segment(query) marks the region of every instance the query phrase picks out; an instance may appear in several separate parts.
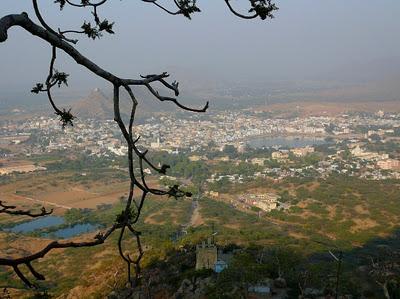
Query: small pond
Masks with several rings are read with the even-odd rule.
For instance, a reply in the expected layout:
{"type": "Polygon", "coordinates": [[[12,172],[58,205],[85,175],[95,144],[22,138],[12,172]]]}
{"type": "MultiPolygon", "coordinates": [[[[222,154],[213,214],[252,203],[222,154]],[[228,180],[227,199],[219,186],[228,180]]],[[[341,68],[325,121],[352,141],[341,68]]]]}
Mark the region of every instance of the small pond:
{"type": "Polygon", "coordinates": [[[22,223],[6,229],[4,230],[16,233],[31,233],[43,231],[42,236],[48,238],[69,238],[77,236],[86,233],[94,231],[100,227],[94,224],[86,223],[82,223],[66,226],[64,218],[59,216],[45,216],[22,223]],[[50,232],[47,231],[50,230],[50,232]]]}
{"type": "Polygon", "coordinates": [[[64,228],[62,228],[48,234],[45,234],[42,236],[51,238],[53,237],[58,238],[62,238],[66,239],[71,238],[75,236],[91,232],[97,229],[98,227],[97,225],[89,224],[91,223],[88,223],[84,224],[76,224],[72,226],[64,228]]]}
{"type": "Polygon", "coordinates": [[[26,222],[19,224],[5,230],[10,231],[16,233],[28,233],[33,232],[36,230],[47,228],[64,224],[64,219],[63,217],[55,216],[45,216],[47,217],[42,217],[26,222]]]}

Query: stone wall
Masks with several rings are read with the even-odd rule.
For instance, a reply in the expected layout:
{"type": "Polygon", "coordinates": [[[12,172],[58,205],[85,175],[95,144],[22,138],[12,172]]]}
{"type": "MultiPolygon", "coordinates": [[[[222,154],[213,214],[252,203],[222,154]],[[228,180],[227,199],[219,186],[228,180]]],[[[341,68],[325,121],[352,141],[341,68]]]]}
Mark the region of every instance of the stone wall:
{"type": "Polygon", "coordinates": [[[196,270],[205,269],[214,269],[214,264],[216,263],[217,259],[217,248],[216,246],[209,243],[207,244],[203,243],[203,244],[197,246],[196,251],[196,270]]]}

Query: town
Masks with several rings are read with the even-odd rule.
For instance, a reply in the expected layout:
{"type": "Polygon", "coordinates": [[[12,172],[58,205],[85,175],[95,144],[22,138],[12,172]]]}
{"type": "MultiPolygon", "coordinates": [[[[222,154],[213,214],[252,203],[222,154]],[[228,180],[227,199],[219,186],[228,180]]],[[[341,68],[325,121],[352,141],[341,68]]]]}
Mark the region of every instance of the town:
{"type": "MultiPolygon", "coordinates": [[[[182,118],[172,114],[164,115],[158,118],[152,117],[135,127],[135,134],[141,137],[139,143],[143,149],[148,148],[155,153],[186,157],[186,165],[202,163],[209,166],[200,177],[204,177],[204,181],[196,184],[206,184],[206,195],[219,200],[229,184],[241,184],[261,179],[271,179],[276,182],[289,178],[325,178],[335,174],[356,177],[369,180],[400,179],[400,115],[385,113],[379,110],[374,114],[361,113],[350,115],[339,115],[335,117],[319,116],[288,118],[265,118],[265,112],[240,110],[232,112],[217,112],[202,116],[195,115],[182,118]]],[[[2,164],[0,168],[0,174],[5,175],[15,172],[45,171],[47,166],[28,162],[20,162],[24,158],[45,155],[62,151],[68,156],[72,156],[77,153],[98,159],[108,159],[112,166],[114,159],[123,158],[128,150],[121,137],[114,121],[84,120],[78,119],[73,127],[68,127],[62,130],[57,119],[48,117],[37,117],[21,121],[3,121],[0,128],[2,164]]],[[[288,209],[290,205],[281,201],[277,194],[247,194],[232,195],[228,201],[239,209],[255,209],[266,212],[276,209],[288,209]]],[[[176,171],[160,179],[177,180],[186,176],[176,171]]],[[[145,173],[152,176],[152,171],[146,167],[145,173]]]]}

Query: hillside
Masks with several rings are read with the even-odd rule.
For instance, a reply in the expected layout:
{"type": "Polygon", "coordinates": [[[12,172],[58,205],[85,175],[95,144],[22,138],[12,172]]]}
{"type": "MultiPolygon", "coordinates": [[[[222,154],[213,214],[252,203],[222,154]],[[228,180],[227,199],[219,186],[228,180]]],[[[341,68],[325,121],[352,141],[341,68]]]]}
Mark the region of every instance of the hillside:
{"type": "Polygon", "coordinates": [[[94,88],[87,96],[76,102],[72,104],[72,109],[79,118],[90,118],[105,119],[109,119],[113,117],[113,107],[112,98],[105,95],[103,91],[98,88],[94,88]]]}
{"type": "MultiPolygon", "coordinates": [[[[71,104],[72,110],[78,118],[105,119],[114,119],[113,110],[113,103],[112,96],[108,91],[104,91],[98,88],[95,88],[85,97],[71,104]]],[[[135,88],[134,90],[135,96],[139,104],[137,109],[139,118],[144,118],[155,112],[173,111],[176,107],[170,103],[163,103],[159,101],[142,88],[135,88]]],[[[129,117],[131,110],[131,99],[121,90],[121,114],[123,118],[129,117]]]]}

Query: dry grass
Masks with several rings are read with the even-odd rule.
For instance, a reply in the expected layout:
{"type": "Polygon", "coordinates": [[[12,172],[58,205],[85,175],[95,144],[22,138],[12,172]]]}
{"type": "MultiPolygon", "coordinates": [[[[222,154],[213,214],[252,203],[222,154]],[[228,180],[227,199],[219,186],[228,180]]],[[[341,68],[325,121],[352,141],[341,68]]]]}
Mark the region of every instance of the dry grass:
{"type": "MultiPolygon", "coordinates": [[[[110,182],[110,184],[105,184],[93,183],[88,186],[84,186],[80,184],[73,184],[68,181],[69,174],[61,173],[50,178],[45,175],[38,177],[31,176],[29,180],[21,180],[0,186],[0,198],[10,204],[14,204],[22,207],[29,208],[35,205],[38,206],[43,205],[50,208],[56,208],[55,213],[60,214],[64,213],[66,209],[75,208],[87,208],[94,209],[101,204],[113,204],[119,201],[119,197],[126,196],[129,185],[129,182],[110,182]]],[[[158,187],[157,181],[153,179],[147,182],[153,186],[158,187]]],[[[136,196],[140,195],[139,189],[134,192],[136,196]]]]}
{"type": "Polygon", "coordinates": [[[356,224],[352,226],[350,230],[353,234],[354,233],[370,229],[375,227],[379,224],[375,221],[371,219],[367,218],[368,219],[363,219],[353,218],[352,221],[356,224]]]}
{"type": "Polygon", "coordinates": [[[356,205],[354,208],[355,211],[359,214],[365,215],[369,215],[370,213],[369,211],[365,206],[361,205],[356,205]]]}

